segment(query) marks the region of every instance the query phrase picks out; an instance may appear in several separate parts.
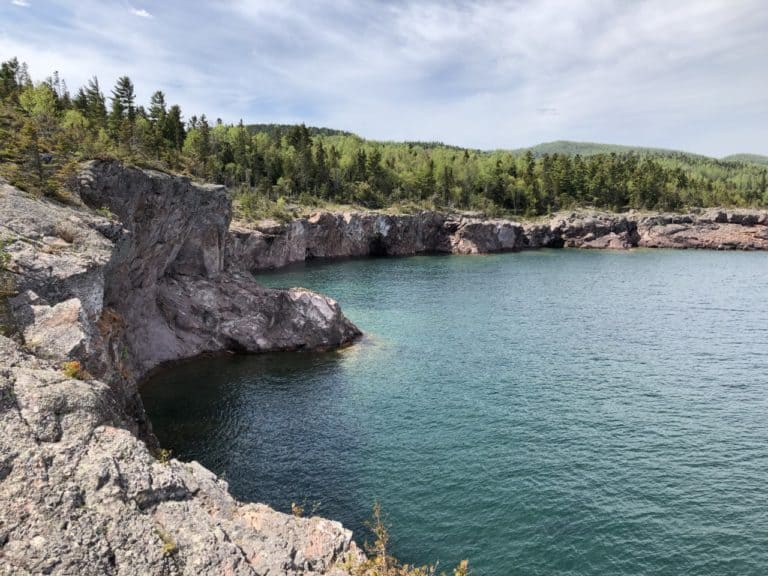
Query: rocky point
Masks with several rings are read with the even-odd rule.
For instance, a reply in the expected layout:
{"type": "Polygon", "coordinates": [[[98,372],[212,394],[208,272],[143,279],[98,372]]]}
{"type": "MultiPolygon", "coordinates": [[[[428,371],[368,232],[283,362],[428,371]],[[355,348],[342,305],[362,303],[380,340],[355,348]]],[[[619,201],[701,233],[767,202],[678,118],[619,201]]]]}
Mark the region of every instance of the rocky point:
{"type": "Polygon", "coordinates": [[[114,162],[94,162],[85,167],[78,184],[79,205],[65,206],[35,197],[0,183],[0,239],[8,256],[6,268],[15,290],[7,303],[16,334],[0,337],[0,510],[0,574],[248,574],[341,574],[341,563],[360,555],[350,532],[334,521],[281,514],[264,505],[239,503],[229,495],[226,483],[198,464],[160,458],[136,388],[139,379],[158,364],[208,352],[313,349],[344,345],[360,334],[332,299],[304,290],[274,290],[261,287],[249,277],[224,266],[231,207],[223,187],[197,185],[183,178],[123,166],[114,162]]]}

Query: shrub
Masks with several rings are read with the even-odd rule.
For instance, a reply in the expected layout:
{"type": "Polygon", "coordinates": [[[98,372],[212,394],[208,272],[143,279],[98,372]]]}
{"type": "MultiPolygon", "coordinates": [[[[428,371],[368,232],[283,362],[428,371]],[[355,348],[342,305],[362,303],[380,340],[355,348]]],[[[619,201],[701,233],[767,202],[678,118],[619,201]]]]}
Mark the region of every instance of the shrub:
{"type": "MultiPolygon", "coordinates": [[[[372,520],[367,524],[374,538],[374,542],[370,544],[366,542],[365,547],[368,558],[362,563],[344,565],[345,569],[355,576],[437,576],[437,565],[427,565],[418,567],[400,563],[389,551],[389,531],[382,515],[380,504],[378,502],[374,504],[372,520]]],[[[453,571],[453,576],[471,576],[467,560],[463,560],[453,571]]],[[[445,572],[440,572],[441,576],[447,576],[445,572]]]]}
{"type": "Polygon", "coordinates": [[[87,372],[84,370],[80,362],[76,360],[71,361],[67,361],[62,364],[62,370],[65,376],[72,379],[83,380],[87,378],[88,376],[87,372]]]}
{"type": "Polygon", "coordinates": [[[157,460],[162,464],[167,464],[170,460],[172,455],[172,451],[168,449],[164,448],[159,448],[155,450],[154,454],[157,460]]]}
{"type": "Polygon", "coordinates": [[[162,542],[162,549],[163,555],[168,556],[175,555],[178,551],[178,547],[175,541],[169,533],[160,527],[156,527],[156,531],[158,535],[162,542]]]}
{"type": "Polygon", "coordinates": [[[5,270],[10,263],[11,258],[9,253],[7,252],[6,247],[10,242],[8,241],[0,241],[0,271],[5,270]]]}
{"type": "Polygon", "coordinates": [[[317,512],[321,505],[320,501],[307,502],[306,498],[301,503],[295,502],[291,502],[291,512],[294,516],[298,517],[309,516],[314,516],[317,512]]]}
{"type": "Polygon", "coordinates": [[[281,196],[275,201],[270,200],[267,196],[257,191],[245,190],[236,195],[236,207],[239,216],[249,220],[258,220],[270,218],[284,223],[289,221],[295,216],[292,210],[287,207],[285,198],[281,196]]]}
{"type": "Polygon", "coordinates": [[[291,512],[294,516],[298,517],[302,517],[304,514],[304,510],[305,510],[304,506],[295,502],[291,502],[291,512]]]}

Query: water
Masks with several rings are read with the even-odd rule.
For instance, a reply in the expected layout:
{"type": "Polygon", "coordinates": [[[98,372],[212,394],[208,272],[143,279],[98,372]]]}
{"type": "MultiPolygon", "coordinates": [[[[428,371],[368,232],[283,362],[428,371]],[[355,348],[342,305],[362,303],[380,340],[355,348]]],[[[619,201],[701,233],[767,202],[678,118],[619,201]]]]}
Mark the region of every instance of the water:
{"type": "Polygon", "coordinates": [[[364,341],[342,352],[319,354],[300,353],[202,360],[162,373],[142,389],[147,408],[161,442],[181,458],[196,459],[227,478],[237,498],[264,501],[286,512],[292,502],[320,503],[318,513],[343,521],[363,539],[372,504],[377,498],[391,521],[395,552],[404,560],[420,563],[438,560],[445,569],[466,557],[478,575],[763,575],[768,573],[768,294],[768,254],[665,251],[604,252],[545,251],[494,256],[357,260],[307,266],[258,277],[267,285],[311,287],[333,296],[367,335],[364,341]]]}

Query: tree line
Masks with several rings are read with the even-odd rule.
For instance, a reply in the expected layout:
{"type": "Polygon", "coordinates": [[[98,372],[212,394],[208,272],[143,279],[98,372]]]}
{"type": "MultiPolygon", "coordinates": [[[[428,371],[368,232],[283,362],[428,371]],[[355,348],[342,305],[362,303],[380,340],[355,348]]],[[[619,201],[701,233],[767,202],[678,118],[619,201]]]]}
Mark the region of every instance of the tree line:
{"type": "Polygon", "coordinates": [[[77,163],[88,158],[118,158],[140,165],[175,171],[230,186],[238,191],[242,207],[261,207],[270,202],[355,204],[370,208],[411,205],[460,210],[479,210],[496,215],[536,216],[562,209],[587,206],[618,211],[630,209],[669,210],[714,206],[755,206],[768,204],[767,167],[747,162],[717,160],[695,155],[643,151],[611,152],[585,156],[554,152],[537,156],[528,151],[481,151],[434,143],[399,143],[367,141],[346,132],[297,126],[226,124],[219,120],[211,123],[205,114],[185,119],[179,105],[169,105],[162,90],[153,93],[147,107],[137,103],[133,82],[126,76],[119,78],[107,97],[95,76],[72,95],[57,73],[35,84],[26,67],[15,58],[0,64],[0,174],[17,186],[40,193],[57,195],[76,171],[77,163]]]}

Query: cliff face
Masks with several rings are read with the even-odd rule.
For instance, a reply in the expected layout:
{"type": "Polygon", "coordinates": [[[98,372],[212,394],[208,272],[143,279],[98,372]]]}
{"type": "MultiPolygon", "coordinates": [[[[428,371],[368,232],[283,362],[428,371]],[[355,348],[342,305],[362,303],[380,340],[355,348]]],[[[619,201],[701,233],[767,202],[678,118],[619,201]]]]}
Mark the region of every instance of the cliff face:
{"type": "Polygon", "coordinates": [[[545,222],[523,223],[448,215],[432,212],[399,216],[363,212],[341,213],[320,212],[308,218],[297,219],[285,224],[268,221],[251,224],[240,223],[232,227],[226,243],[227,261],[231,267],[249,271],[265,270],[311,259],[365,256],[399,256],[429,253],[476,254],[542,248],[562,248],[625,249],[638,247],[657,248],[691,248],[757,250],[768,249],[768,213],[743,210],[734,212],[710,211],[698,214],[656,214],[652,215],[589,213],[560,214],[545,222]]]}
{"type": "Polygon", "coordinates": [[[303,290],[282,291],[263,288],[244,275],[225,269],[225,248],[231,214],[230,202],[224,187],[195,185],[181,178],[122,167],[115,163],[93,163],[80,180],[80,196],[90,207],[110,209],[125,228],[116,241],[114,254],[105,271],[104,306],[119,316],[125,328],[120,335],[128,350],[119,363],[133,373],[140,374],[163,362],[221,350],[253,352],[308,348],[324,348],[342,345],[359,335],[357,328],[344,318],[337,303],[326,297],[303,290]]]}
{"type": "Polygon", "coordinates": [[[231,228],[226,247],[227,261],[234,268],[253,271],[279,267],[309,259],[372,256],[405,256],[423,253],[445,253],[470,254],[519,249],[526,246],[523,227],[518,223],[500,220],[484,220],[453,217],[434,212],[424,212],[414,215],[392,215],[359,212],[347,213],[320,212],[308,218],[298,219],[285,224],[267,221],[251,225],[239,224],[231,228]]]}
{"type": "Polygon", "coordinates": [[[0,231],[16,293],[7,303],[18,331],[15,339],[0,337],[0,568],[0,574],[337,574],[336,563],[347,554],[358,555],[349,532],[337,523],[318,518],[304,519],[280,514],[263,505],[238,503],[229,496],[226,484],[198,464],[155,460],[143,440],[153,441],[136,388],[137,379],[161,362],[222,350],[253,351],[332,347],[345,344],[360,334],[331,299],[305,290],[268,290],[226,266],[224,252],[231,209],[225,190],[154,172],[125,168],[117,163],[94,162],[83,172],[78,191],[86,206],[75,208],[38,200],[0,182],[0,231]],[[63,373],[62,362],[79,360],[85,373],[63,373]]]}

